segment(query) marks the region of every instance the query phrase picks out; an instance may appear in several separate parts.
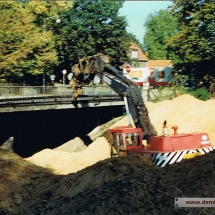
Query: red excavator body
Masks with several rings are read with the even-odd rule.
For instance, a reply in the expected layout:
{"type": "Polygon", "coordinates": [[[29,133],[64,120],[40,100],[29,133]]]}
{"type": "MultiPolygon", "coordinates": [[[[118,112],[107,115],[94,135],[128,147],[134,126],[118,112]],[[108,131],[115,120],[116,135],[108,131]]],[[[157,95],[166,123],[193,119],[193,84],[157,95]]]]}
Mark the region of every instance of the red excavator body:
{"type": "Polygon", "coordinates": [[[112,146],[112,155],[118,155],[120,156],[128,154],[138,154],[142,155],[146,157],[158,166],[163,167],[172,163],[179,162],[184,159],[190,158],[207,153],[214,150],[215,146],[212,146],[209,137],[207,133],[203,132],[196,132],[188,134],[177,134],[178,127],[176,126],[173,127],[174,131],[174,135],[170,135],[152,136],[150,143],[145,146],[142,143],[142,128],[132,128],[128,126],[123,126],[109,130],[109,141],[112,146]],[[130,139],[132,141],[127,141],[130,139]]]}

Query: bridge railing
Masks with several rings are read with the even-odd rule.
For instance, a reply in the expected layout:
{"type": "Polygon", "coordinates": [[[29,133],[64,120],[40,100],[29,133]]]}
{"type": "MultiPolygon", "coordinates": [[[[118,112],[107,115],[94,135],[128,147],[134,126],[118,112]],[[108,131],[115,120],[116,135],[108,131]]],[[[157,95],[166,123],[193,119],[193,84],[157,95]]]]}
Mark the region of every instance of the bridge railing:
{"type": "Polygon", "coordinates": [[[68,88],[64,86],[56,86],[58,87],[52,86],[12,86],[0,86],[0,97],[10,98],[19,97],[29,97],[43,95],[43,96],[47,95],[66,94],[71,94],[72,92],[70,87],[70,89],[66,89],[68,88]]]}
{"type": "Polygon", "coordinates": [[[108,86],[97,86],[93,87],[85,87],[81,88],[83,89],[82,95],[117,95],[117,93],[108,86]]]}
{"type": "MultiPolygon", "coordinates": [[[[72,90],[69,85],[62,86],[64,85],[60,86],[0,86],[0,98],[8,98],[27,97],[41,96],[58,95],[70,95],[72,94],[72,90]]],[[[83,87],[82,90],[82,95],[116,95],[116,94],[110,87],[106,86],[100,86],[96,87],[83,87]]]]}

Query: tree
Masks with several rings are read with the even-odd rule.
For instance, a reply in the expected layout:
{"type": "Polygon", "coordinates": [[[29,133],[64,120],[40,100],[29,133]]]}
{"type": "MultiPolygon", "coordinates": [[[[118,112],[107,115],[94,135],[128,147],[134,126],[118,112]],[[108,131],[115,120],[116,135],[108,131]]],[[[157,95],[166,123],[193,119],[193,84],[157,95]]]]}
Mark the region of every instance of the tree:
{"type": "Polygon", "coordinates": [[[191,0],[191,1],[185,3],[181,0],[174,1],[174,6],[172,9],[173,14],[178,20],[180,24],[180,31],[172,37],[169,43],[169,47],[174,50],[180,61],[175,63],[175,68],[185,74],[196,79],[196,81],[208,87],[211,85],[215,85],[215,73],[214,75],[215,61],[214,57],[215,51],[215,31],[214,33],[215,25],[215,16],[214,12],[215,8],[215,2],[213,1],[200,0],[198,1],[191,0]]]}
{"type": "Polygon", "coordinates": [[[143,44],[141,44],[139,40],[138,40],[134,34],[130,33],[129,34],[131,38],[131,41],[136,43],[140,48],[144,53],[144,49],[143,44]]]}
{"type": "Polygon", "coordinates": [[[130,37],[126,30],[127,23],[125,17],[119,16],[118,11],[122,6],[122,1],[111,1],[89,0],[75,0],[72,8],[65,12],[60,16],[62,20],[61,24],[62,28],[56,28],[54,32],[60,36],[57,38],[59,57],[61,60],[63,66],[69,68],[77,59],[81,58],[101,52],[108,55],[110,58],[112,63],[116,66],[121,64],[128,60],[128,52],[130,44],[130,37]]]}
{"type": "Polygon", "coordinates": [[[178,31],[178,26],[176,18],[171,15],[169,10],[161,10],[153,14],[150,14],[146,21],[144,25],[146,28],[146,33],[144,37],[144,49],[147,54],[148,52],[148,57],[149,59],[158,60],[172,59],[172,61],[175,57],[174,54],[167,46],[168,40],[172,37],[174,33],[178,31]]]}
{"type": "Polygon", "coordinates": [[[0,82],[16,82],[30,84],[42,84],[42,75],[45,74],[50,75],[53,69],[53,66],[58,63],[57,53],[55,49],[55,45],[52,33],[50,31],[44,32],[42,26],[37,26],[35,22],[35,16],[32,12],[32,4],[22,4],[14,2],[5,2],[0,4],[1,15],[0,18],[1,27],[0,32],[0,48],[1,46],[0,55],[0,82]]]}

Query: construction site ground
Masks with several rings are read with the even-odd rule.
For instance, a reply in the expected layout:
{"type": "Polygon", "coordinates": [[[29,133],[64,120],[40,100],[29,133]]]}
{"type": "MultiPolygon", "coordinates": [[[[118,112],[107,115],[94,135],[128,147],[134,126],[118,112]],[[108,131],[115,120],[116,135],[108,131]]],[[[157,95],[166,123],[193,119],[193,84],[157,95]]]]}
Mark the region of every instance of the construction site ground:
{"type": "MultiPolygon", "coordinates": [[[[122,118],[121,117],[110,122],[103,126],[97,128],[88,135],[95,141],[87,147],[78,137],[54,149],[45,149],[30,157],[24,159],[13,152],[4,148],[0,148],[0,214],[11,215],[56,215],[62,215],[66,214],[83,215],[110,215],[127,214],[132,215],[151,214],[170,215],[175,214],[194,215],[215,214],[215,207],[197,207],[193,208],[183,207],[179,208],[175,206],[175,197],[190,197],[215,198],[215,187],[214,183],[215,173],[215,153],[213,152],[164,167],[160,168],[148,161],[144,157],[137,155],[132,155],[125,157],[110,158],[109,151],[109,146],[105,137],[107,128],[126,123],[126,117],[122,118]]],[[[163,120],[167,120],[169,134],[173,133],[171,127],[177,125],[180,133],[199,132],[207,132],[211,139],[212,143],[215,143],[215,100],[203,101],[198,100],[189,95],[182,95],[172,100],[155,103],[146,102],[151,121],[160,135],[162,131],[163,120]]]]}

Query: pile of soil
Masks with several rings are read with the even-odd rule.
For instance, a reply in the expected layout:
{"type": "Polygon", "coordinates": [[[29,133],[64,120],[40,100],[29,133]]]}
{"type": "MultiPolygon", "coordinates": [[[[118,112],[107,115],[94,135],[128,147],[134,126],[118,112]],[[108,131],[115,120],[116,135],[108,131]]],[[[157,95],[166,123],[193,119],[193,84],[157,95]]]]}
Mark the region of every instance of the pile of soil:
{"type": "Polygon", "coordinates": [[[0,199],[0,214],[52,215],[57,214],[151,214],[196,214],[215,214],[215,208],[175,208],[174,203],[175,197],[213,197],[215,194],[215,186],[213,182],[215,175],[215,154],[211,153],[204,156],[200,156],[190,160],[185,160],[180,163],[161,168],[147,162],[143,157],[135,155],[133,156],[112,158],[101,161],[76,173],[63,176],[52,175],[49,171],[28,162],[10,152],[5,150],[0,150],[0,170],[1,168],[0,187],[1,192],[0,199]]]}
{"type": "MultiPolygon", "coordinates": [[[[188,214],[190,215],[215,214],[215,208],[175,208],[175,197],[203,197],[211,198],[215,196],[215,186],[213,182],[215,175],[215,154],[214,152],[165,167],[160,168],[149,162],[143,157],[136,155],[132,155],[125,157],[109,158],[110,149],[108,145],[107,141],[104,137],[96,138],[107,131],[106,125],[93,131],[88,135],[97,139],[91,144],[87,148],[78,137],[59,147],[52,150],[46,149],[25,160],[7,149],[0,149],[0,214],[11,215],[30,215],[85,214],[89,215],[92,214],[138,214],[188,214]]],[[[205,102],[200,101],[189,95],[183,95],[171,101],[164,101],[156,104],[148,102],[146,103],[152,123],[161,135],[163,121],[167,119],[169,131],[171,134],[171,126],[175,125],[179,126],[180,133],[185,132],[206,131],[209,135],[213,143],[215,143],[214,121],[215,112],[213,99],[205,102]]],[[[117,125],[123,125],[127,122],[125,116],[117,125]]]]}

